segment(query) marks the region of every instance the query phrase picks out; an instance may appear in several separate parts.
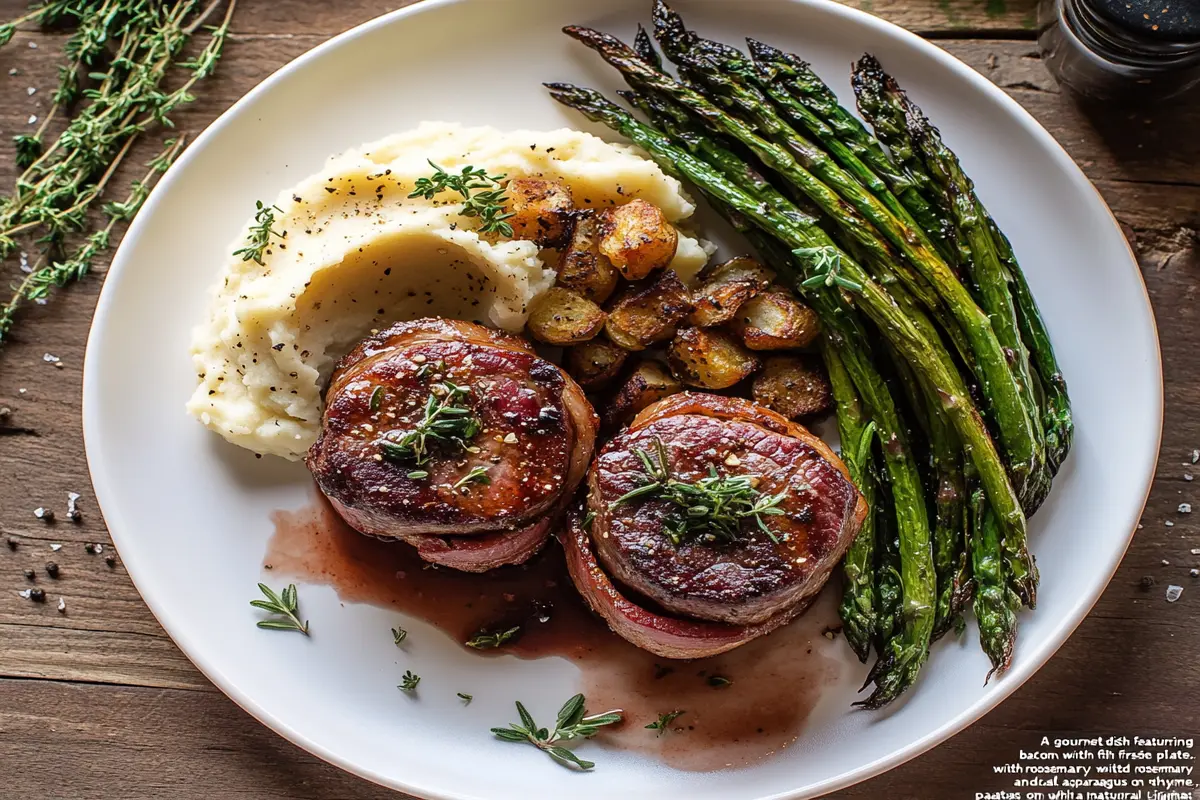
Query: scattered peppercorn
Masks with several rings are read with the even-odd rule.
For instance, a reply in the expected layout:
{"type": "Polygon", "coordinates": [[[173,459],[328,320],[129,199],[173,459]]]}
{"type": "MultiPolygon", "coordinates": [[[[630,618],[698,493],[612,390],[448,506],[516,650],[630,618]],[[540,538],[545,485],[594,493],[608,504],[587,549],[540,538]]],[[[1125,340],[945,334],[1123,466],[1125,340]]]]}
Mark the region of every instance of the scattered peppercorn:
{"type": "Polygon", "coordinates": [[[25,569],[24,572],[25,577],[29,580],[35,580],[36,575],[34,569],[25,569]]]}
{"type": "Polygon", "coordinates": [[[54,521],[54,514],[53,510],[43,507],[39,507],[34,510],[34,516],[39,519],[47,523],[50,523],[54,521]]]}
{"type": "Polygon", "coordinates": [[[1142,591],[1148,591],[1154,586],[1156,582],[1153,576],[1147,575],[1140,580],[1140,587],[1142,591]]]}
{"type": "Polygon", "coordinates": [[[112,554],[105,556],[105,562],[108,567],[114,568],[116,564],[116,559],[112,554]]]}
{"type": "Polygon", "coordinates": [[[18,540],[12,536],[8,536],[7,539],[7,544],[10,550],[15,551],[18,546],[18,540]]]}
{"type": "Polygon", "coordinates": [[[40,588],[34,588],[30,594],[30,599],[35,602],[41,603],[45,602],[45,592],[40,588]]]}
{"type": "Polygon", "coordinates": [[[48,562],[45,567],[47,574],[52,578],[57,578],[59,575],[59,566],[54,562],[48,562]]]}
{"type": "Polygon", "coordinates": [[[84,548],[86,553],[94,555],[97,551],[96,550],[96,545],[93,543],[85,543],[84,548]]]}

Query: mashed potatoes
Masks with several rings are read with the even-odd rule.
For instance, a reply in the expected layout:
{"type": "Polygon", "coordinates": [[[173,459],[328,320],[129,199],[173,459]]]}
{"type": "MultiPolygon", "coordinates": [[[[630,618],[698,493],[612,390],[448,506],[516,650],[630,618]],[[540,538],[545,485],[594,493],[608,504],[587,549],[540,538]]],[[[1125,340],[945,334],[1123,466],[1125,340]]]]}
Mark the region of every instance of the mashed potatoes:
{"type": "MultiPolygon", "coordinates": [[[[260,453],[299,459],[319,435],[323,384],[338,357],[369,332],[396,321],[436,315],[475,321],[512,331],[523,328],[530,301],[555,283],[535,244],[476,234],[477,220],[461,217],[455,194],[445,193],[431,201],[408,198],[418,178],[432,175],[431,160],[451,173],[469,164],[495,175],[554,178],[569,188],[577,206],[600,208],[639,197],[659,207],[673,223],[688,218],[695,209],[676,181],[630,147],[610,144],[588,134],[569,130],[508,132],[443,123],[424,123],[420,127],[332,158],[323,170],[277,198],[273,236],[260,264],[231,255],[222,270],[207,318],[193,333],[192,356],[200,382],[187,407],[203,424],[234,443],[260,453]]],[[[682,234],[672,267],[687,280],[707,261],[706,245],[682,234]]],[[[252,219],[229,251],[244,245],[252,219]]]]}

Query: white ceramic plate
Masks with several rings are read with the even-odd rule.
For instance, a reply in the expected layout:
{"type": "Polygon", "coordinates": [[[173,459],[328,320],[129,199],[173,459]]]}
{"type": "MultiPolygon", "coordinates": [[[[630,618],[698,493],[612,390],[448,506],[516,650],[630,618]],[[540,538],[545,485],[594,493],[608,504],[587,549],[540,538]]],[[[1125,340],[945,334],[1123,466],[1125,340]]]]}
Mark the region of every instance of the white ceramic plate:
{"type": "MultiPolygon", "coordinates": [[[[327,155],[433,119],[515,128],[594,127],[546,97],[541,81],[564,80],[612,90],[617,76],[590,52],[558,33],[565,24],[589,24],[628,38],[649,15],[649,0],[430,0],[359,27],[301,57],[249,94],[201,136],[159,185],[125,238],[104,287],[89,343],[84,384],[84,432],[94,485],[114,540],[143,597],[174,640],[211,680],[258,719],[298,745],[358,775],[423,797],[504,799],[548,796],[650,798],[679,795],[693,800],[814,796],[879,773],[939,743],[983,715],[1034,673],[1066,639],[1103,591],[1125,550],[1151,482],[1161,429],[1161,370],[1154,322],[1136,263],[1104,202],[1064,152],[1019,106],[969,68],[914,35],[860,12],[817,0],[679,0],[678,7],[700,32],[734,43],[748,34],[802,53],[851,105],[847,68],[864,50],[877,54],[941,128],[1015,247],[1048,320],[1074,398],[1078,428],[1076,448],[1031,528],[1043,580],[1038,611],[1023,615],[1015,667],[985,688],[986,660],[974,642],[939,644],[916,689],[891,713],[851,712],[852,680],[824,700],[795,745],[753,767],[707,774],[680,772],[593,741],[584,747],[601,767],[584,776],[556,766],[535,750],[493,740],[486,728],[513,719],[511,699],[524,698],[539,717],[549,717],[575,689],[575,667],[563,660],[478,659],[420,622],[408,625],[423,644],[402,662],[386,633],[396,614],[367,606],[342,605],[327,587],[302,587],[303,609],[318,637],[258,631],[250,607],[274,510],[304,505],[309,484],[303,467],[254,457],[221,441],[185,415],[183,405],[195,384],[187,347],[226,249],[255,203],[319,169],[327,155]],[[424,674],[422,699],[413,702],[394,689],[403,666],[424,674]],[[466,710],[452,693],[463,686],[487,687],[466,710]]],[[[848,658],[840,640],[828,650],[848,658]]]]}

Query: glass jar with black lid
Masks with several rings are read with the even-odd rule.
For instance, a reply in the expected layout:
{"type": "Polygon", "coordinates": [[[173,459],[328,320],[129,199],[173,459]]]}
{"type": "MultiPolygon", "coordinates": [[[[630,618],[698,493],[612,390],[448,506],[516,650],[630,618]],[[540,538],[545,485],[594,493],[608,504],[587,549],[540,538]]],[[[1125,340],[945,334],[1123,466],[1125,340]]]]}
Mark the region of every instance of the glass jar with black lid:
{"type": "Polygon", "coordinates": [[[1039,7],[1039,43],[1046,65],[1060,82],[1078,94],[1097,100],[1152,101],[1176,96],[1200,84],[1200,0],[1041,0],[1039,7]]]}

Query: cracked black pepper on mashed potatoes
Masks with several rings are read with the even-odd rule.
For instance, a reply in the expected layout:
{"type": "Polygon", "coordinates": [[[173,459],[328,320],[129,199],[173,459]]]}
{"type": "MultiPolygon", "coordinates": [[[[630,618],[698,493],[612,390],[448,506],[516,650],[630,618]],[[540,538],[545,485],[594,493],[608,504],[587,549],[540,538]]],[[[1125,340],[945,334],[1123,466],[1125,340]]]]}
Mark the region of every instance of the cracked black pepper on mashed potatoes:
{"type": "MultiPolygon", "coordinates": [[[[553,178],[570,189],[575,206],[601,208],[641,198],[659,208],[673,224],[689,218],[696,208],[678,183],[628,145],[611,144],[589,134],[568,129],[540,132],[470,128],[448,123],[424,123],[417,128],[331,158],[324,169],[277,197],[273,236],[262,253],[262,264],[233,255],[254,223],[250,221],[232,246],[205,319],[195,330],[191,349],[199,383],[187,407],[190,413],[227,440],[256,452],[298,461],[319,435],[323,385],[336,359],[362,337],[397,320],[435,315],[472,321],[511,331],[522,330],[531,300],[552,286],[556,275],[535,243],[476,233],[478,220],[461,216],[461,197],[447,191],[430,200],[409,197],[418,179],[432,173],[431,161],[451,172],[470,165],[500,176],[553,178]]],[[[708,244],[682,234],[672,268],[687,280],[708,261],[708,244]]]]}

